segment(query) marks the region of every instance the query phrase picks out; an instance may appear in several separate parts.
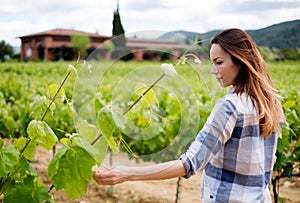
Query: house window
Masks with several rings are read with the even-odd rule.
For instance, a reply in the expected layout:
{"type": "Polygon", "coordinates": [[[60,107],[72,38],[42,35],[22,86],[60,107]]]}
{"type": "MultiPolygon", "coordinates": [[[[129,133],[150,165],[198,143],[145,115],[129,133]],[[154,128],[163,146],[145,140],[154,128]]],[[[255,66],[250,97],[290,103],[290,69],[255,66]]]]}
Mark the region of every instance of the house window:
{"type": "Polygon", "coordinates": [[[102,43],[104,41],[101,39],[91,39],[91,42],[94,43],[102,43]]]}
{"type": "Polygon", "coordinates": [[[43,42],[44,41],[44,37],[38,37],[36,41],[39,42],[43,42]]]}
{"type": "Polygon", "coordinates": [[[62,42],[69,42],[70,40],[70,38],[68,37],[53,37],[53,41],[62,42]]]}

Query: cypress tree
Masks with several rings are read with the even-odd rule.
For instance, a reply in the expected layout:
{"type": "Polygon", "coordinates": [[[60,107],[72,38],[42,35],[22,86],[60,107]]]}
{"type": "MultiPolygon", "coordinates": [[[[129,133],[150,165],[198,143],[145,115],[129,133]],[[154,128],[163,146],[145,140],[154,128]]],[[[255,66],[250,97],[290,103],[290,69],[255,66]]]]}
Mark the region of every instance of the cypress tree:
{"type": "Polygon", "coordinates": [[[117,0],[117,8],[114,12],[113,21],[112,23],[113,25],[112,35],[113,37],[112,41],[114,45],[115,49],[112,55],[114,59],[115,58],[118,58],[124,56],[126,45],[126,43],[125,32],[121,22],[121,18],[119,12],[119,4],[117,0]]]}
{"type": "Polygon", "coordinates": [[[125,33],[124,29],[122,25],[120,16],[119,11],[119,5],[117,1],[117,7],[115,11],[114,10],[113,24],[113,28],[112,32],[113,36],[117,36],[125,33]]]}

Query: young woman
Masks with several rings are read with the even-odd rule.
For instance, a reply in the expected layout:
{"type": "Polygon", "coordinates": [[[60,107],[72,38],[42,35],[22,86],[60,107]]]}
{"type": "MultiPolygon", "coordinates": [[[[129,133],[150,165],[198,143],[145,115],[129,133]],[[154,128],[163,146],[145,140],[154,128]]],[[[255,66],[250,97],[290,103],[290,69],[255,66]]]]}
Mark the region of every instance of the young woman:
{"type": "Polygon", "coordinates": [[[232,86],[229,92],[217,102],[205,124],[186,153],[177,160],[143,167],[135,167],[117,166],[110,170],[102,172],[98,171],[92,176],[98,184],[113,185],[127,181],[150,180],[159,180],[183,176],[187,178],[196,173],[200,169],[204,169],[202,177],[201,190],[201,197],[203,202],[272,202],[269,190],[269,184],[275,159],[276,146],[278,137],[281,133],[281,122],[285,119],[279,99],[273,86],[263,60],[254,42],[247,33],[239,29],[234,28],[221,31],[211,40],[212,46],[210,52],[210,57],[212,64],[212,72],[222,87],[232,86]]]}

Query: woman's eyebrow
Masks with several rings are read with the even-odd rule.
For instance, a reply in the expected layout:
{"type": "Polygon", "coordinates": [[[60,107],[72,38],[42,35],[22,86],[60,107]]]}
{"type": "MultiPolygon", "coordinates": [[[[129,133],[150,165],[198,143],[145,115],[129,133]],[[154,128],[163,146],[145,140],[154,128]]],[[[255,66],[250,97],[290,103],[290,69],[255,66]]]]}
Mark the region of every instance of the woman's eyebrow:
{"type": "Polygon", "coordinates": [[[211,60],[213,62],[220,58],[222,58],[218,56],[218,57],[215,58],[211,60]]]}

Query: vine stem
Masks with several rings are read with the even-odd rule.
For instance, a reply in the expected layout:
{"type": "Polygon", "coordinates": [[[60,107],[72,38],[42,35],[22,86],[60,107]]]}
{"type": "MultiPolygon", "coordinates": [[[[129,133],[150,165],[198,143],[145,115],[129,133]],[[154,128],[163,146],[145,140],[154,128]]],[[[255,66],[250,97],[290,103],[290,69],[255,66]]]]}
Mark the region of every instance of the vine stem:
{"type": "Polygon", "coordinates": [[[21,149],[20,154],[21,155],[22,155],[27,147],[31,140],[30,138],[27,138],[27,140],[23,148],[21,149]]]}
{"type": "Polygon", "coordinates": [[[123,114],[124,115],[132,109],[143,97],[144,96],[146,95],[148,91],[149,91],[162,79],[165,75],[165,73],[164,73],[151,85],[137,98],[134,103],[127,108],[128,109],[124,111],[123,114]]]}
{"type": "Polygon", "coordinates": [[[292,174],[289,175],[284,172],[281,172],[280,175],[278,175],[271,179],[272,184],[273,186],[273,190],[274,202],[277,203],[278,203],[279,193],[279,181],[281,178],[293,176],[296,177],[300,177],[300,173],[292,174]]]}
{"type": "MultiPolygon", "coordinates": [[[[41,120],[42,121],[44,120],[47,114],[48,113],[51,106],[54,102],[56,98],[59,93],[59,92],[67,80],[70,75],[72,71],[68,71],[68,72],[65,77],[61,83],[59,87],[56,91],[54,96],[52,98],[50,103],[47,107],[47,108],[42,117],[41,120]]],[[[25,142],[25,146],[21,149],[20,154],[21,155],[22,155],[29,144],[31,140],[32,139],[28,138],[26,144],[25,142]]],[[[79,59],[78,57],[76,64],[75,62],[74,67],[76,67],[79,63],[79,59]]]]}
{"type": "MultiPolygon", "coordinates": [[[[66,75],[64,79],[59,87],[56,91],[55,95],[52,98],[50,103],[47,107],[47,108],[42,117],[41,120],[42,121],[44,120],[47,114],[48,113],[51,106],[54,102],[59,92],[70,75],[71,73],[71,71],[69,71],[66,75]]],[[[24,147],[21,149],[20,154],[21,155],[22,155],[29,144],[31,140],[32,139],[28,138],[26,143],[24,147]]],[[[77,63],[76,64],[77,66],[77,63]]]]}
{"type": "MultiPolygon", "coordinates": [[[[67,80],[70,75],[72,71],[68,71],[68,72],[65,77],[61,83],[59,87],[56,91],[55,95],[52,98],[50,103],[47,107],[47,108],[42,117],[41,120],[42,121],[44,120],[51,106],[54,102],[56,98],[59,93],[59,92],[67,80]]],[[[28,138],[24,146],[20,151],[20,156],[22,156],[25,150],[28,146],[31,140],[32,139],[28,138]]],[[[75,62],[74,67],[76,67],[79,63],[80,56],[79,56],[76,63],[75,62]]],[[[11,174],[13,174],[18,173],[16,172],[20,169],[18,168],[17,168],[14,173],[11,174]]],[[[50,188],[50,192],[54,187],[54,186],[53,184],[50,188]]]]}
{"type": "MultiPolygon", "coordinates": [[[[162,75],[158,77],[158,79],[154,82],[138,97],[123,113],[123,115],[127,114],[146,94],[156,85],[166,74],[167,73],[163,73],[162,75]]],[[[90,144],[93,145],[100,139],[103,135],[100,131],[97,136],[90,144]]],[[[176,66],[183,61],[182,60],[180,57],[179,60],[174,63],[173,65],[176,66]]],[[[54,187],[54,186],[53,184],[50,188],[50,192],[54,187]]],[[[188,53],[186,52],[190,51],[189,50],[185,51],[184,55],[188,53]]],[[[49,109],[52,103],[50,103],[47,110],[49,109]]],[[[178,186],[180,182],[180,178],[178,181],[178,186]]],[[[200,41],[198,41],[194,43],[198,43],[200,41]]],[[[57,95],[59,91],[58,89],[57,93],[57,95]]],[[[45,113],[46,115],[46,112],[45,113]]]]}
{"type": "MultiPolygon", "coordinates": [[[[143,96],[155,86],[166,74],[164,73],[150,86],[133,102],[123,113],[124,116],[127,112],[128,112],[141,100],[143,96]]],[[[91,145],[93,145],[102,137],[102,133],[100,131],[99,133],[95,139],[91,142],[91,145]]],[[[193,54],[189,54],[187,53],[191,50],[189,49],[187,50],[186,50],[182,56],[196,56],[193,54]]],[[[181,63],[183,59],[181,58],[180,58],[172,65],[176,66],[181,63]]],[[[192,44],[197,44],[207,40],[197,40],[192,44]]]]}
{"type": "MultiPolygon", "coordinates": [[[[127,114],[144,96],[161,80],[166,74],[164,72],[160,77],[145,90],[131,105],[123,112],[123,115],[127,114]]],[[[95,139],[91,142],[91,145],[93,145],[102,137],[102,133],[100,131],[99,133],[95,139]]]]}
{"type": "Polygon", "coordinates": [[[42,121],[44,120],[47,114],[48,113],[51,106],[54,102],[56,98],[59,93],[59,92],[70,75],[71,73],[71,71],[69,71],[62,82],[58,89],[56,90],[55,94],[52,98],[50,103],[47,108],[42,117],[41,120],[42,121]]]}
{"type": "MultiPolygon", "coordinates": [[[[144,96],[162,79],[165,75],[165,73],[163,73],[159,78],[144,91],[134,102],[135,103],[133,103],[123,112],[123,116],[124,115],[130,111],[142,98],[144,96]]],[[[99,133],[95,139],[91,142],[91,145],[93,145],[101,138],[103,134],[100,131],[99,133]]],[[[51,184],[49,192],[50,191],[54,188],[54,185],[52,185],[51,184]]]]}
{"type": "Polygon", "coordinates": [[[180,201],[180,197],[181,189],[180,191],[181,187],[181,178],[183,177],[178,177],[177,182],[176,194],[175,203],[179,203],[180,201]]]}

